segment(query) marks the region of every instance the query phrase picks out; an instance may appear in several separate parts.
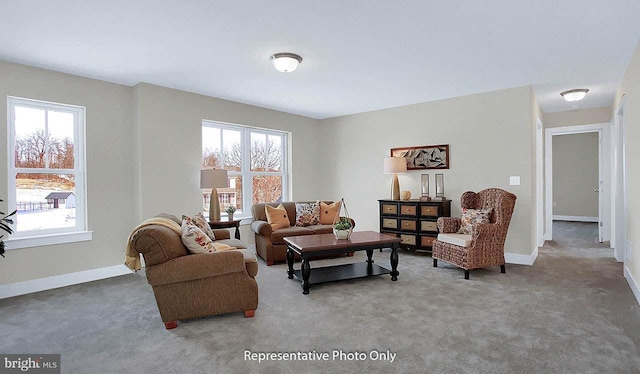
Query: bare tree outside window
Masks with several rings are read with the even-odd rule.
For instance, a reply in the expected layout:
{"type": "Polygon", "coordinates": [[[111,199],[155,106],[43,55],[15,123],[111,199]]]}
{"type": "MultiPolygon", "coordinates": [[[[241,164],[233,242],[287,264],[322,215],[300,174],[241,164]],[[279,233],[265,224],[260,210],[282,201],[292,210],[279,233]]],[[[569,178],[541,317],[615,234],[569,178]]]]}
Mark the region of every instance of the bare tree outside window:
{"type": "MultiPolygon", "coordinates": [[[[229,173],[230,183],[228,189],[218,189],[219,197],[222,205],[235,204],[238,211],[242,214],[244,205],[260,202],[269,202],[282,201],[284,197],[286,174],[284,174],[284,148],[286,136],[284,133],[238,126],[226,125],[219,126],[215,123],[204,121],[203,126],[203,167],[225,168],[229,173]]],[[[202,191],[205,195],[203,201],[207,201],[207,191],[202,191]]]]}

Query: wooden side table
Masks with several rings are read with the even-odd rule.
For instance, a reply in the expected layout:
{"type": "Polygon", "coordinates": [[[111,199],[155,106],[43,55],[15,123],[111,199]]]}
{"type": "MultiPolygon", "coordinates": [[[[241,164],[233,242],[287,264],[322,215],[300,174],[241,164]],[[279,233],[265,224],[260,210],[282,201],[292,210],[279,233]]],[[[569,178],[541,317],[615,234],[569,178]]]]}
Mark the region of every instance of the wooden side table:
{"type": "Polygon", "coordinates": [[[224,221],[209,221],[209,225],[212,229],[216,229],[231,228],[235,227],[235,238],[239,240],[241,239],[240,235],[240,231],[239,228],[241,220],[233,220],[229,221],[228,220],[224,221]]]}

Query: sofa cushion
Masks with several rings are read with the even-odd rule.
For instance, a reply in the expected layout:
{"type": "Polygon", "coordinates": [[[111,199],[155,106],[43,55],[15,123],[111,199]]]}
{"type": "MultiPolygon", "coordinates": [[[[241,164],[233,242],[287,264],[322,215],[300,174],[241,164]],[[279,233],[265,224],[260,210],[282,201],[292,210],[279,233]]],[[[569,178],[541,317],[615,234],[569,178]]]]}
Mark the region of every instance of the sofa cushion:
{"type": "Polygon", "coordinates": [[[213,252],[215,251],[213,243],[209,237],[199,228],[195,224],[185,218],[182,222],[181,230],[182,232],[181,238],[183,243],[191,253],[200,253],[213,252]]]}
{"type": "Polygon", "coordinates": [[[463,247],[469,247],[472,242],[472,235],[468,234],[439,233],[437,239],[439,241],[463,247]]]}
{"type": "Polygon", "coordinates": [[[306,227],[292,226],[290,227],[284,228],[273,231],[271,236],[271,240],[273,244],[283,244],[285,243],[283,239],[284,237],[291,236],[310,235],[314,234],[314,231],[306,227]]]}
{"type": "Polygon", "coordinates": [[[335,222],[336,217],[339,213],[341,205],[341,201],[337,201],[331,204],[328,204],[324,202],[320,202],[320,218],[319,223],[323,225],[331,225],[335,222]]]}
{"type": "Polygon", "coordinates": [[[219,243],[227,245],[232,247],[236,247],[238,249],[242,249],[247,248],[246,244],[240,240],[235,238],[231,238],[229,239],[217,240],[213,243],[219,243]]]}
{"type": "Polygon", "coordinates": [[[472,234],[472,229],[474,224],[483,223],[489,223],[492,209],[472,209],[462,208],[461,226],[457,233],[460,234],[472,234]]]}
{"type": "Polygon", "coordinates": [[[290,226],[289,218],[286,210],[282,204],[275,208],[265,204],[265,212],[268,222],[271,226],[273,231],[280,229],[285,228],[290,226]]]}
{"type": "Polygon", "coordinates": [[[320,206],[318,202],[314,203],[295,203],[296,213],[296,222],[295,226],[305,226],[316,225],[319,223],[320,215],[320,206]]]}
{"type": "Polygon", "coordinates": [[[246,269],[248,273],[251,277],[255,277],[257,275],[258,271],[258,265],[256,255],[250,250],[245,248],[243,249],[236,249],[236,251],[238,251],[242,253],[244,258],[246,269]]]}
{"type": "Polygon", "coordinates": [[[182,215],[183,220],[187,219],[188,220],[203,231],[211,240],[215,240],[215,236],[207,221],[204,217],[202,213],[199,213],[193,216],[182,215]]]}
{"type": "Polygon", "coordinates": [[[216,251],[235,250],[238,248],[222,243],[218,242],[213,242],[214,247],[216,251]]]}
{"type": "Polygon", "coordinates": [[[331,225],[313,225],[311,226],[307,226],[307,228],[311,230],[316,234],[320,234],[333,233],[333,226],[331,225]]]}

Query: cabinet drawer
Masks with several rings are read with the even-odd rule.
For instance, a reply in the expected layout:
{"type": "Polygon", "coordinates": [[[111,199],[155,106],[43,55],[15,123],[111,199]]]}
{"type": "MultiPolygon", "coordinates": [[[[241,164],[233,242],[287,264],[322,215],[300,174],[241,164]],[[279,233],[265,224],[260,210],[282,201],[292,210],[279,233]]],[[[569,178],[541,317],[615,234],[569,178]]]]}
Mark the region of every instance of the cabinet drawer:
{"type": "Polygon", "coordinates": [[[421,206],[421,210],[420,212],[421,216],[436,217],[439,215],[438,208],[438,206],[421,206]]]}
{"type": "Polygon", "coordinates": [[[382,204],[382,214],[389,215],[397,215],[397,205],[395,204],[382,204]]]}
{"type": "Polygon", "coordinates": [[[400,214],[402,215],[417,216],[417,206],[415,205],[400,205],[400,214]]]}
{"type": "Polygon", "coordinates": [[[401,240],[401,244],[410,245],[416,245],[416,237],[415,235],[411,235],[401,234],[400,236],[401,240]]]}
{"type": "Polygon", "coordinates": [[[434,221],[421,221],[420,226],[420,231],[427,232],[436,232],[437,230],[437,223],[434,221]]]}
{"type": "Polygon", "coordinates": [[[392,229],[396,229],[398,228],[398,224],[397,219],[393,218],[383,218],[382,222],[382,226],[383,228],[392,229]]]}
{"type": "Polygon", "coordinates": [[[437,238],[435,237],[427,236],[423,236],[419,239],[421,239],[421,246],[424,247],[432,247],[433,243],[433,241],[437,238]]]}
{"type": "Polygon", "coordinates": [[[401,227],[399,227],[403,230],[416,231],[417,227],[417,225],[416,221],[412,220],[407,220],[403,219],[399,221],[401,222],[401,227]]]}

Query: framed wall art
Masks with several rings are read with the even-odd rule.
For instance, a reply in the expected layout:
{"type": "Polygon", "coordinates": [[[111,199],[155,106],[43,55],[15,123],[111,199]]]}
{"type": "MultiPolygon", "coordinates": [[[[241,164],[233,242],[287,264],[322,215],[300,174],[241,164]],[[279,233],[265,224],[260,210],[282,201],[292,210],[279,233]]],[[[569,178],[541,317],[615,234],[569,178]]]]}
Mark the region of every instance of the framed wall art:
{"type": "Polygon", "coordinates": [[[449,169],[450,162],[449,145],[438,145],[396,148],[392,148],[390,153],[392,157],[405,157],[407,160],[407,170],[426,169],[449,169]]]}

